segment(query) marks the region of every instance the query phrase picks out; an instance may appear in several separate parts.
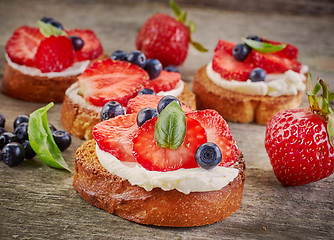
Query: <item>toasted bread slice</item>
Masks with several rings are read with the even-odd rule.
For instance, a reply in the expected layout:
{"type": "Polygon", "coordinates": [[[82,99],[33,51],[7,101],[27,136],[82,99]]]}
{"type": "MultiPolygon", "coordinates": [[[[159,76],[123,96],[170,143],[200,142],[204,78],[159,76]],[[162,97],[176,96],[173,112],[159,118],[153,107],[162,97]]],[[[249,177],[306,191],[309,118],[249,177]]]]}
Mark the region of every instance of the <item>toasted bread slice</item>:
{"type": "Polygon", "coordinates": [[[228,217],[233,213],[237,211],[241,204],[243,189],[245,178],[245,165],[242,155],[240,155],[238,164],[233,167],[239,169],[239,174],[232,182],[218,191],[182,193],[176,190],[165,191],[160,188],[155,188],[151,191],[147,191],[143,188],[139,186],[133,185],[130,182],[110,173],[101,165],[95,152],[96,144],[95,140],[90,140],[83,143],[81,147],[76,151],[75,170],[73,185],[77,192],[88,202],[92,205],[131,221],[143,224],[151,225],[175,227],[187,227],[211,224],[222,220],[228,217]]]}
{"type": "Polygon", "coordinates": [[[286,109],[298,108],[301,103],[304,92],[300,92],[296,95],[274,97],[268,96],[249,95],[228,90],[214,84],[208,77],[206,73],[206,66],[204,66],[197,70],[194,78],[193,87],[193,91],[196,95],[196,103],[198,109],[204,109],[211,108],[217,110],[224,118],[226,120],[234,122],[246,123],[253,122],[266,125],[276,112],[286,109]]]}

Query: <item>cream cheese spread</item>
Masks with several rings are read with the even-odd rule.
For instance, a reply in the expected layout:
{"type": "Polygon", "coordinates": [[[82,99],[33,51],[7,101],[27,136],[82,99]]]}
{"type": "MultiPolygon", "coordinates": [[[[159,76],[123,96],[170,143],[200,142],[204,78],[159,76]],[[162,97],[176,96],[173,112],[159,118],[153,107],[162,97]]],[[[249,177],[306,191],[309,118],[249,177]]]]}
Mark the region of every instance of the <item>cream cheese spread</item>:
{"type": "Polygon", "coordinates": [[[160,188],[166,191],[175,189],[183,193],[188,194],[191,192],[205,192],[219,190],[230,183],[232,181],[238,176],[239,170],[235,168],[227,168],[218,166],[210,170],[206,170],[202,168],[180,169],[172,171],[161,172],[155,171],[148,171],[139,164],[135,162],[124,162],[120,161],[113,155],[100,149],[96,143],[96,152],[99,160],[102,166],[111,173],[129,181],[132,185],[136,185],[144,188],[145,190],[150,191],[154,188],[160,188]]]}

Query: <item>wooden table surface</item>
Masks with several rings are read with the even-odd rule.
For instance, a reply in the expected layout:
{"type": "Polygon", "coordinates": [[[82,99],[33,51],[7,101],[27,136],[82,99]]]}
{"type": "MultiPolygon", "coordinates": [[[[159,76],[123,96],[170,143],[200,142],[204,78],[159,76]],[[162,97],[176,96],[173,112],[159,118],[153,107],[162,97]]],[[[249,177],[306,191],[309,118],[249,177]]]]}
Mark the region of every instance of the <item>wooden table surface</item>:
{"type": "MultiPolygon", "coordinates": [[[[319,182],[297,187],[284,187],[276,180],[264,147],[264,137],[265,127],[252,124],[243,124],[229,123],[233,136],[244,155],[247,167],[243,201],[239,210],[229,218],[218,223],[207,226],[191,228],[170,228],[146,226],[133,223],[89,205],[77,194],[72,185],[74,166],[74,153],[83,141],[74,137],[71,147],[62,153],[73,173],[53,169],[45,165],[37,158],[23,162],[20,166],[11,168],[0,161],[0,239],[270,239],[334,239],[333,175],[319,182]]],[[[330,89],[334,91],[334,17],[329,15],[325,16],[311,15],[305,16],[280,13],[226,11],[210,8],[185,7],[191,19],[197,24],[198,30],[192,38],[204,44],[210,51],[204,54],[196,52],[191,46],[186,62],[180,68],[184,80],[191,83],[195,70],[210,61],[215,46],[219,38],[239,42],[241,37],[251,34],[261,35],[267,38],[289,42],[296,45],[300,51],[300,61],[309,66],[314,78],[320,76],[330,83],[330,89]]],[[[134,39],[139,28],[148,17],[157,12],[172,13],[167,4],[143,2],[114,3],[110,1],[12,1],[0,1],[0,80],[3,76],[5,43],[15,29],[24,24],[34,26],[37,20],[46,15],[52,16],[62,22],[66,28],[92,28],[101,40],[107,54],[118,49],[129,51],[134,50],[134,39]]],[[[13,99],[0,93],[0,112],[7,117],[7,130],[13,130],[12,123],[18,114],[28,114],[45,104],[31,103],[13,99]]],[[[60,117],[61,104],[56,104],[48,114],[49,122],[53,123],[57,128],[61,128],[60,117]]],[[[307,104],[305,96],[303,105],[307,104]]]]}

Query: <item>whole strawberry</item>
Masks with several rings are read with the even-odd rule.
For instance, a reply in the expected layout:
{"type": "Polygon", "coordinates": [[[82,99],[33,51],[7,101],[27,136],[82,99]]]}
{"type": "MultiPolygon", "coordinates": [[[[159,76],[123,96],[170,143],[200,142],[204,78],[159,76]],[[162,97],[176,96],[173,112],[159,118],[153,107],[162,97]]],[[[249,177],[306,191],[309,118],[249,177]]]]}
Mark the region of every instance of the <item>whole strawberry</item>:
{"type": "Polygon", "coordinates": [[[175,14],[177,19],[172,18],[168,15],[160,13],[154,15],[147,20],[142,27],[136,37],[136,48],[144,53],[147,58],[151,58],[158,59],[163,66],[174,65],[181,65],[185,60],[187,56],[189,43],[191,43],[197,50],[205,52],[206,49],[198,43],[192,41],[191,36],[191,32],[194,32],[196,27],[193,22],[189,21],[189,26],[185,25],[187,16],[186,12],[181,11],[174,1],[170,1],[170,4],[175,14]]]}
{"type": "MultiPolygon", "coordinates": [[[[328,94],[328,88],[325,82],[320,78],[313,91],[308,91],[310,108],[287,110],[277,113],[269,122],[266,129],[265,142],[265,147],[269,156],[274,172],[277,178],[282,184],[290,186],[301,185],[320,180],[331,175],[334,169],[334,156],[333,137],[334,133],[333,114],[334,110],[327,104],[333,99],[333,93],[328,94]],[[316,97],[321,88],[323,91],[322,96],[316,97]]],[[[312,81],[309,74],[308,83],[308,90],[312,85],[312,81]]]]}

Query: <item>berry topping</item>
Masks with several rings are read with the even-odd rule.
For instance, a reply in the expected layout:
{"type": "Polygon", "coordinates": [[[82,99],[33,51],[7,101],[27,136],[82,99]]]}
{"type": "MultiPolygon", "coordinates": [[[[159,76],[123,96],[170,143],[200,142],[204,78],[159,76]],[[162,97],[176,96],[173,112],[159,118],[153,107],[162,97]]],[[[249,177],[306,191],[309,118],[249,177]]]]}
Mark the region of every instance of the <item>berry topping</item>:
{"type": "Polygon", "coordinates": [[[48,23],[54,26],[55,27],[63,30],[64,29],[63,25],[59,22],[55,20],[52,17],[46,16],[43,17],[39,20],[45,23],[48,23]]]}
{"type": "MultiPolygon", "coordinates": [[[[276,52],[276,54],[289,59],[296,60],[297,60],[298,56],[298,48],[293,45],[289,43],[286,43],[286,47],[283,50],[276,52]]],[[[266,42],[275,45],[280,45],[283,43],[266,39],[262,39],[263,42],[266,42]]]]}
{"type": "Polygon", "coordinates": [[[143,83],[149,78],[147,72],[135,65],[124,61],[108,59],[102,61],[98,61],[89,66],[79,77],[80,90],[86,100],[96,106],[101,106],[110,101],[118,101],[122,106],[126,105],[129,99],[137,95],[138,91],[143,88],[143,83]]]}
{"type": "Polygon", "coordinates": [[[36,157],[36,154],[31,147],[29,140],[26,140],[22,142],[21,145],[23,146],[25,154],[25,158],[30,159],[34,157],[35,155],[36,157]]]}
{"type": "Polygon", "coordinates": [[[249,79],[253,82],[257,82],[264,81],[266,76],[266,71],[261,68],[256,68],[252,70],[249,76],[249,79]]]}
{"type": "Polygon", "coordinates": [[[219,40],[215,48],[214,52],[225,52],[232,56],[233,54],[232,55],[233,48],[234,48],[236,44],[235,43],[223,40],[219,40]]]}
{"type": "Polygon", "coordinates": [[[48,124],[51,131],[52,132],[56,131],[57,130],[53,125],[49,123],[50,124],[48,124]]]}
{"type": "Polygon", "coordinates": [[[5,132],[0,135],[0,150],[7,144],[13,142],[17,142],[17,137],[13,133],[7,132],[5,132]]]}
{"type": "Polygon", "coordinates": [[[0,113],[0,127],[3,128],[5,127],[5,124],[6,120],[4,116],[0,113]]]}
{"type": "Polygon", "coordinates": [[[68,37],[71,39],[73,47],[75,51],[78,51],[82,49],[84,45],[84,42],[81,37],[74,35],[68,37]]]}
{"type": "Polygon", "coordinates": [[[111,54],[110,58],[114,60],[118,60],[127,61],[127,53],[125,51],[121,50],[117,50],[115,51],[111,54]]]}
{"type": "Polygon", "coordinates": [[[169,65],[165,67],[164,70],[170,72],[175,72],[179,73],[180,72],[178,68],[175,66],[173,65],[169,65]]]}
{"type": "Polygon", "coordinates": [[[20,124],[15,128],[14,133],[16,135],[18,143],[19,142],[23,142],[24,140],[28,140],[28,123],[26,122],[24,122],[20,124]]]}
{"type": "Polygon", "coordinates": [[[49,72],[59,72],[71,66],[74,62],[74,57],[75,55],[73,46],[72,41],[68,38],[64,36],[51,36],[42,40],[37,50],[35,57],[35,63],[36,67],[40,69],[42,73],[49,72]]]}
{"type": "Polygon", "coordinates": [[[158,77],[160,74],[162,70],[162,66],[159,60],[155,59],[148,59],[145,64],[144,69],[145,70],[146,70],[150,78],[150,79],[154,79],[158,77]]]}
{"type": "Polygon", "coordinates": [[[200,147],[196,150],[195,157],[196,163],[201,167],[208,170],[218,166],[222,159],[222,155],[221,152],[219,148],[216,144],[207,142],[199,146],[200,147]]]}
{"type": "Polygon", "coordinates": [[[13,123],[14,130],[15,128],[16,130],[16,127],[20,125],[20,124],[26,122],[27,124],[29,120],[29,116],[25,114],[20,114],[22,115],[18,115],[18,117],[16,117],[13,123]]]}
{"type": "Polygon", "coordinates": [[[166,95],[168,96],[164,96],[159,102],[157,106],[158,113],[161,113],[163,109],[165,109],[169,103],[170,104],[172,101],[176,101],[181,107],[181,104],[179,100],[175,97],[171,95],[166,95]]]}
{"type": "Polygon", "coordinates": [[[57,130],[53,132],[52,131],[52,135],[54,139],[56,144],[61,152],[67,149],[71,144],[71,138],[70,134],[63,130],[57,130]]]}
{"type": "Polygon", "coordinates": [[[251,49],[244,44],[239,44],[235,45],[232,51],[232,53],[235,59],[240,62],[245,60],[248,56],[251,49]]]}
{"type": "Polygon", "coordinates": [[[153,91],[155,90],[144,88],[140,90],[137,95],[154,95],[157,94],[153,91]]]}
{"type": "Polygon", "coordinates": [[[12,61],[18,64],[33,67],[35,66],[35,56],[38,47],[41,41],[45,38],[40,32],[38,28],[32,28],[27,26],[23,26],[16,29],[11,37],[6,44],[6,52],[11,60],[12,61]]]}
{"type": "Polygon", "coordinates": [[[261,42],[262,41],[260,37],[256,35],[251,35],[246,38],[249,39],[255,41],[261,42]]]}
{"type": "Polygon", "coordinates": [[[45,16],[40,19],[40,20],[45,23],[49,23],[54,20],[53,19],[53,18],[48,16],[45,16]]]}
{"type": "Polygon", "coordinates": [[[156,109],[150,108],[145,108],[141,110],[140,110],[137,115],[137,123],[140,128],[145,122],[146,122],[151,119],[155,117],[158,117],[158,113],[156,109]]]}
{"type": "Polygon", "coordinates": [[[159,76],[156,78],[149,81],[145,82],[145,88],[153,89],[156,93],[159,93],[161,91],[169,91],[175,88],[177,84],[180,80],[181,79],[181,75],[179,73],[175,72],[170,72],[163,70],[162,70],[159,76]]]}
{"type": "Polygon", "coordinates": [[[130,52],[127,58],[127,59],[129,62],[134,64],[142,68],[144,68],[146,62],[146,58],[144,54],[140,51],[134,51],[130,52]]]}
{"type": "Polygon", "coordinates": [[[25,156],[25,154],[24,149],[22,145],[16,142],[11,142],[13,143],[9,143],[2,149],[1,153],[1,157],[5,164],[6,164],[11,167],[15,166],[19,164],[24,160],[25,156]]]}
{"type": "Polygon", "coordinates": [[[121,115],[125,115],[124,110],[120,103],[119,103],[115,101],[109,101],[102,107],[100,115],[101,121],[107,120],[116,116],[121,115]]]}

